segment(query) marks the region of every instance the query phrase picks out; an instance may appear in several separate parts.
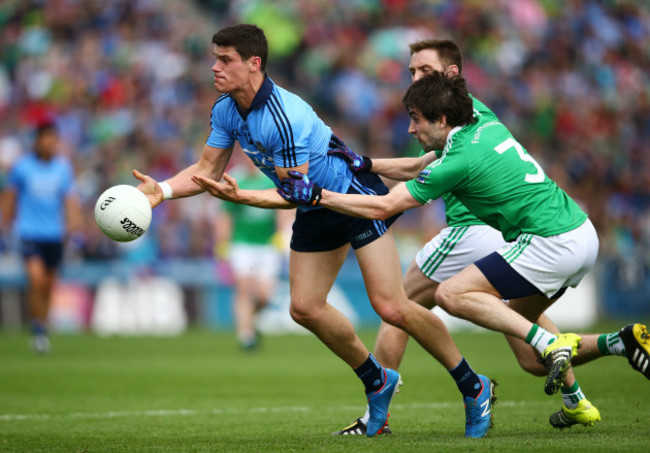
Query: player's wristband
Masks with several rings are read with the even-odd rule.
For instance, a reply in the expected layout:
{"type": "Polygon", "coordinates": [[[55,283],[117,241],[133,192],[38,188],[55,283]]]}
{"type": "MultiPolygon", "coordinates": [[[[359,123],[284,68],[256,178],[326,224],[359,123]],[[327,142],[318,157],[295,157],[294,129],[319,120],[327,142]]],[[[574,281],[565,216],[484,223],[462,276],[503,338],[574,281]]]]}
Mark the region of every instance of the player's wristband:
{"type": "Polygon", "coordinates": [[[169,183],[165,182],[159,182],[158,184],[162,191],[164,200],[173,198],[172,197],[172,189],[169,183]]]}
{"type": "Polygon", "coordinates": [[[370,172],[373,163],[371,159],[369,157],[365,156],[362,157],[364,162],[363,172],[370,172]]]}
{"type": "Polygon", "coordinates": [[[311,200],[312,200],[311,204],[315,206],[315,205],[319,204],[322,198],[322,188],[318,186],[314,185],[311,200]]]}

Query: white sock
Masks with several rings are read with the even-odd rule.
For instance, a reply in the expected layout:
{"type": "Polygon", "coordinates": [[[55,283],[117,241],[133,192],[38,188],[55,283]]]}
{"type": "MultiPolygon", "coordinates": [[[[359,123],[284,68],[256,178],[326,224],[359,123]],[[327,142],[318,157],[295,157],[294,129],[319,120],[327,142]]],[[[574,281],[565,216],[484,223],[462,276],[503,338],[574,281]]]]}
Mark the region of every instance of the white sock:
{"type": "Polygon", "coordinates": [[[566,407],[570,409],[574,409],[578,406],[578,402],[586,398],[576,380],[573,386],[567,389],[563,388],[562,387],[561,391],[563,402],[566,407]]]}
{"type": "Polygon", "coordinates": [[[609,351],[610,355],[625,356],[625,347],[621,338],[620,337],[620,332],[614,332],[616,333],[611,333],[607,335],[607,347],[609,351]]]}
{"type": "Polygon", "coordinates": [[[557,337],[543,328],[535,324],[533,325],[526,341],[541,354],[545,351],[547,347],[557,339],[557,337]]]}
{"type": "Polygon", "coordinates": [[[361,419],[362,422],[367,425],[369,418],[370,414],[369,413],[369,408],[367,407],[364,415],[361,419]]]}

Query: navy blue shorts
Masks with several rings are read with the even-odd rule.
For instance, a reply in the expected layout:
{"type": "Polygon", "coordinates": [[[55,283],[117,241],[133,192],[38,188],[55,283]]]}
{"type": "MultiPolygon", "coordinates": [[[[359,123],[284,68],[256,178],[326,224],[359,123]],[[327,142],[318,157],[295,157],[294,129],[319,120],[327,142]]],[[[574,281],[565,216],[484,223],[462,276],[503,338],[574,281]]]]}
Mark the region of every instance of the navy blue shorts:
{"type": "MultiPolygon", "coordinates": [[[[384,234],[392,224],[401,214],[401,212],[383,221],[358,218],[321,208],[303,212],[298,210],[293,227],[293,232],[290,245],[292,250],[300,252],[318,252],[334,250],[349,242],[355,250],[370,243],[384,234]]],[[[354,177],[347,194],[363,194],[384,195],[388,193],[388,189],[377,175],[372,173],[360,173],[354,177]]]]}
{"type": "MultiPolygon", "coordinates": [[[[507,261],[498,252],[494,252],[479,260],[474,263],[484,275],[490,283],[499,293],[502,299],[510,299],[521,298],[536,295],[544,295],[541,291],[529,282],[509,265],[507,261]]],[[[567,287],[561,289],[548,299],[554,300],[559,299],[565,292],[567,287]]]]}
{"type": "Polygon", "coordinates": [[[41,258],[48,269],[56,269],[60,264],[63,257],[63,246],[62,242],[50,242],[27,240],[21,240],[21,252],[23,257],[26,258],[37,256],[41,258]]]}

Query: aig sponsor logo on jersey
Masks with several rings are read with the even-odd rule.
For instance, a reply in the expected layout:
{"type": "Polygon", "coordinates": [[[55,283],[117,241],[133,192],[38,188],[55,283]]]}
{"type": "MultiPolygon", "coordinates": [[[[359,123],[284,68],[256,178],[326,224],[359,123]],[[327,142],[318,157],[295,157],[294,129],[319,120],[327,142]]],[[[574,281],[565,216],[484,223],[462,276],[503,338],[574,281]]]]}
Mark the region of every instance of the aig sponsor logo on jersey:
{"type": "Polygon", "coordinates": [[[264,154],[266,154],[266,150],[265,148],[260,141],[255,141],[254,145],[255,145],[258,151],[264,154]]]}
{"type": "Polygon", "coordinates": [[[431,169],[427,168],[426,168],[420,172],[418,178],[417,176],[416,182],[421,183],[425,183],[425,181],[428,176],[431,172],[431,169]]]}

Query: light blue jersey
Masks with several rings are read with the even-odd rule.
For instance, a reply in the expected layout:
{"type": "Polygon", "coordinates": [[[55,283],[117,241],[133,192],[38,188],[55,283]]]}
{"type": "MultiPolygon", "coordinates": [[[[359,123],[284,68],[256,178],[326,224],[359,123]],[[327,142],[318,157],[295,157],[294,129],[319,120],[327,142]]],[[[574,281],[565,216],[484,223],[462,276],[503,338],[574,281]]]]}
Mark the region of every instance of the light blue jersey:
{"type": "MultiPolygon", "coordinates": [[[[212,108],[211,117],[211,132],[206,142],[208,146],[219,148],[230,148],[237,139],[244,151],[260,170],[265,174],[279,187],[280,182],[274,167],[289,168],[309,162],[308,176],[317,185],[331,191],[342,193],[346,193],[352,181],[352,174],[344,160],[327,154],[332,131],[317,115],[309,105],[299,97],[274,84],[267,76],[247,112],[240,112],[234,99],[228,93],[219,97],[212,108]]],[[[315,208],[308,206],[299,206],[298,210],[309,210],[315,208]]]]}
{"type": "Polygon", "coordinates": [[[74,185],[74,174],[70,161],[57,155],[49,161],[38,159],[35,154],[30,153],[16,162],[9,174],[8,185],[16,192],[16,209],[15,226],[18,236],[22,239],[47,242],[57,242],[62,240],[65,232],[65,199],[70,195],[74,185]]]}

